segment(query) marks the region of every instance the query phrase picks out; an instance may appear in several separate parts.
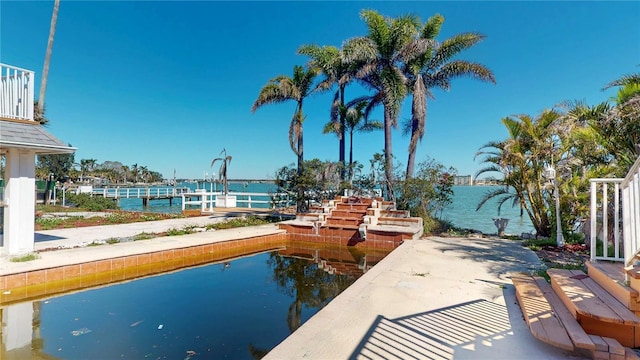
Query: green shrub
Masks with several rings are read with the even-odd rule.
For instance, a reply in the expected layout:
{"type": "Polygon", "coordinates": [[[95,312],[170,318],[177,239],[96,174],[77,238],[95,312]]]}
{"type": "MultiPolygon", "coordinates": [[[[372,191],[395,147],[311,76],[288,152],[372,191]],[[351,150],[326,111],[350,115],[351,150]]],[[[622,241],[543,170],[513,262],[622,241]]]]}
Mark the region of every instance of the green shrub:
{"type": "MultiPolygon", "coordinates": [[[[603,256],[603,242],[600,238],[596,239],[596,256],[603,256]]],[[[612,244],[608,244],[607,247],[607,255],[605,256],[611,257],[615,256],[615,248],[612,244]]],[[[623,247],[621,243],[619,251],[619,256],[623,256],[623,247]]]]}
{"type": "Polygon", "coordinates": [[[578,233],[572,232],[564,235],[565,241],[565,243],[570,244],[584,244],[585,242],[585,235],[581,233],[578,233]]]}
{"type": "Polygon", "coordinates": [[[110,238],[106,240],[106,243],[109,244],[115,244],[120,242],[120,239],[116,238],[110,238]]]}
{"type": "Polygon", "coordinates": [[[114,210],[118,209],[116,202],[110,199],[99,196],[91,196],[90,194],[84,193],[79,194],[67,193],[67,202],[76,206],[76,207],[84,209],[90,211],[95,211],[114,210]]]}
{"type": "Polygon", "coordinates": [[[134,241],[145,240],[151,239],[156,237],[156,235],[151,233],[142,232],[134,236],[133,236],[132,240],[134,241]]]}
{"type": "Polygon", "coordinates": [[[42,230],[48,230],[57,228],[60,224],[62,224],[65,220],[61,218],[37,218],[34,222],[40,226],[42,230]]]}
{"type": "Polygon", "coordinates": [[[213,224],[206,225],[206,230],[210,230],[214,229],[217,230],[234,228],[241,227],[262,225],[266,224],[270,222],[269,220],[254,216],[252,216],[245,218],[234,218],[227,221],[213,224]]]}
{"type": "Polygon", "coordinates": [[[542,249],[542,247],[547,246],[556,246],[556,243],[557,244],[555,239],[547,238],[543,238],[539,239],[534,239],[524,240],[523,245],[529,248],[534,251],[536,251],[542,249]]]}
{"type": "Polygon", "coordinates": [[[166,236],[177,236],[191,234],[195,232],[195,227],[193,226],[186,226],[182,229],[176,229],[174,228],[167,230],[166,236]]]}
{"type": "Polygon", "coordinates": [[[128,214],[120,212],[115,212],[117,213],[111,213],[107,215],[105,219],[110,223],[114,224],[118,224],[125,223],[131,218],[128,214]]]}
{"type": "Polygon", "coordinates": [[[21,256],[13,257],[9,260],[12,262],[25,262],[35,260],[40,258],[40,256],[38,254],[34,253],[29,253],[31,254],[26,254],[21,256]]]}

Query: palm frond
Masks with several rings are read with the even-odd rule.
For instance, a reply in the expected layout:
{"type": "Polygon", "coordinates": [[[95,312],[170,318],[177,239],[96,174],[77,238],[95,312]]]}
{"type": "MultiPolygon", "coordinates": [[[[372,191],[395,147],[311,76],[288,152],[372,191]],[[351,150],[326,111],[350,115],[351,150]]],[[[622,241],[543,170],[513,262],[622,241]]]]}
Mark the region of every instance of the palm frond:
{"type": "Polygon", "coordinates": [[[608,89],[612,87],[620,86],[624,86],[632,84],[636,84],[636,85],[640,84],[640,73],[636,73],[634,74],[628,74],[624,75],[620,78],[613,81],[607,84],[602,90],[604,90],[608,89]]]}

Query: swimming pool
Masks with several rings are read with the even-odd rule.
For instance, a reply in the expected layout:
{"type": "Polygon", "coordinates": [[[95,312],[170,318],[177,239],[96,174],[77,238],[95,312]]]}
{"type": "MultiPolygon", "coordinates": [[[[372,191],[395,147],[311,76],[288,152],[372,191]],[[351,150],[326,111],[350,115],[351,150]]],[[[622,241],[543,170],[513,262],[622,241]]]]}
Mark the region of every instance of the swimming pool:
{"type": "Polygon", "coordinates": [[[27,354],[36,358],[87,359],[162,359],[221,358],[248,359],[259,358],[274,347],[352,283],[364,272],[386,255],[387,251],[359,249],[304,243],[290,243],[281,249],[124,282],[118,284],[54,297],[2,306],[2,340],[0,354],[2,359],[23,359],[27,354]]]}

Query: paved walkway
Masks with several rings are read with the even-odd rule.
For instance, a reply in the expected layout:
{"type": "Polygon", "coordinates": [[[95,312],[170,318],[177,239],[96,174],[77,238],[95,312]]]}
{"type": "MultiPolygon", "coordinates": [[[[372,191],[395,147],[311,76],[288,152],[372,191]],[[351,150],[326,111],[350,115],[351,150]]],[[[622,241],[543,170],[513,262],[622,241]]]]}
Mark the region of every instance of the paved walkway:
{"type": "MultiPolygon", "coordinates": [[[[406,242],[390,254],[268,354],[267,359],[404,359],[408,358],[429,359],[564,359],[577,357],[536,340],[529,332],[516,301],[510,276],[513,272],[528,271],[541,265],[535,254],[517,242],[499,239],[453,238],[430,237],[406,242]]],[[[38,260],[22,263],[12,263],[5,257],[0,258],[0,273],[14,273],[71,261],[90,260],[170,248],[190,242],[197,244],[278,232],[277,226],[271,225],[153,239],[149,241],[121,243],[109,246],[89,247],[43,252],[38,260]]],[[[160,232],[189,225],[199,225],[224,220],[223,215],[109,226],[38,232],[37,248],[70,247],[80,243],[134,235],[141,232],[160,232]]]]}

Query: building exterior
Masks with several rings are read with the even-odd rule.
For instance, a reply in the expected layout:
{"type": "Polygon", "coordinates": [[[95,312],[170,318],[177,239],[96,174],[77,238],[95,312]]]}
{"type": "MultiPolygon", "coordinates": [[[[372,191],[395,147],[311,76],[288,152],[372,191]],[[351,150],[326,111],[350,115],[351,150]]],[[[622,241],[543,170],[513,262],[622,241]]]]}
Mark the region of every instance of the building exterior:
{"type": "Polygon", "coordinates": [[[34,245],[35,187],[35,156],[41,154],[56,154],[73,153],[75,148],[70,147],[45,130],[34,118],[34,92],[35,72],[0,63],[0,156],[4,157],[5,164],[3,177],[4,181],[4,190],[0,199],[0,213],[3,219],[0,225],[0,255],[18,255],[33,252],[34,245]]]}
{"type": "Polygon", "coordinates": [[[472,175],[458,175],[454,176],[454,185],[465,185],[469,186],[474,185],[474,183],[472,175]]]}

